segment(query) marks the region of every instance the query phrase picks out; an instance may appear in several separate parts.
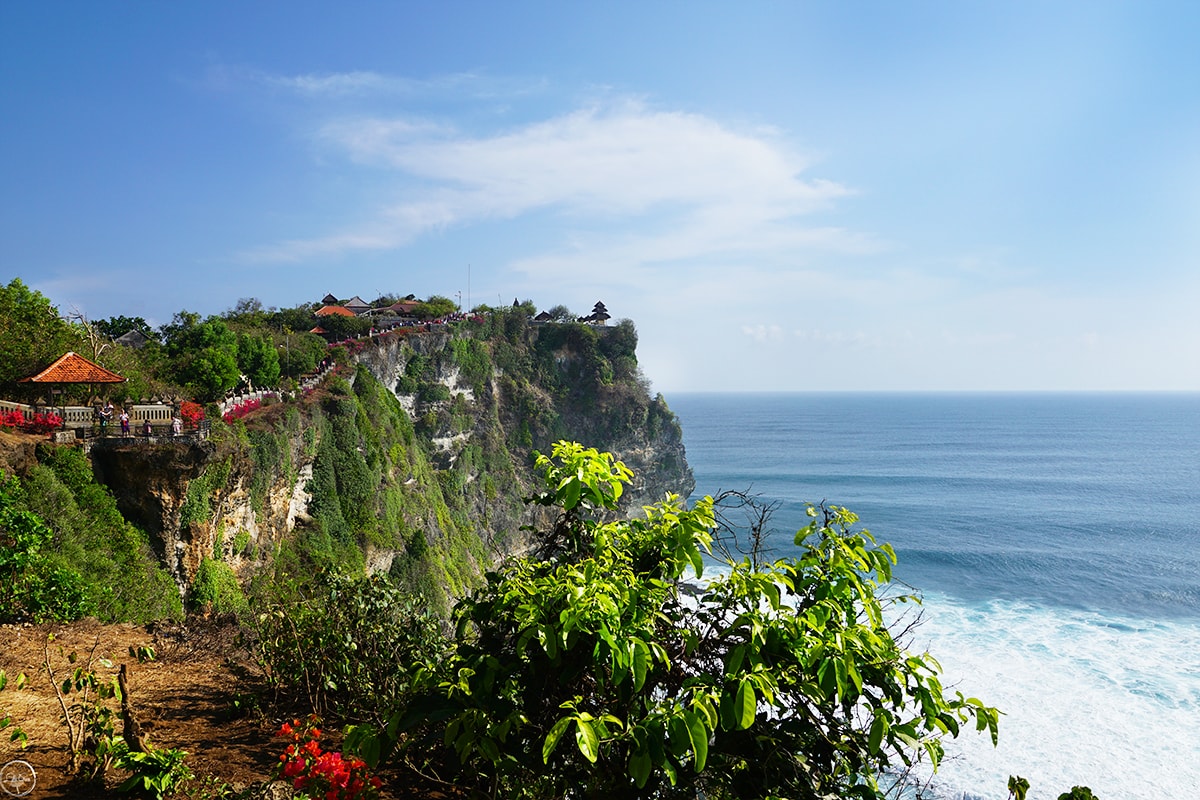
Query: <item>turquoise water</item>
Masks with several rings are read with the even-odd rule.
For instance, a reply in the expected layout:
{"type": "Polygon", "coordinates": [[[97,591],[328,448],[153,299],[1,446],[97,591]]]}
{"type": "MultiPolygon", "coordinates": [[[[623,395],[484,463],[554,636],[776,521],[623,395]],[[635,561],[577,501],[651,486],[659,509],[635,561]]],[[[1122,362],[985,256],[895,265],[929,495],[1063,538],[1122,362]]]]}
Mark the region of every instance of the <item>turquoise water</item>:
{"type": "Polygon", "coordinates": [[[1200,395],[932,395],[848,394],[696,395],[667,398],[680,419],[699,494],[745,488],[779,504],[772,546],[786,556],[808,501],[849,506],[878,538],[893,543],[899,555],[897,577],[926,593],[925,619],[914,645],[928,648],[941,660],[951,683],[1004,709],[1000,748],[974,736],[953,744],[953,760],[936,776],[932,798],[1005,798],[1008,774],[1022,774],[1033,782],[1030,799],[1052,798],[1076,784],[1087,784],[1104,800],[1190,797],[1200,785],[1200,530],[1200,395]]]}

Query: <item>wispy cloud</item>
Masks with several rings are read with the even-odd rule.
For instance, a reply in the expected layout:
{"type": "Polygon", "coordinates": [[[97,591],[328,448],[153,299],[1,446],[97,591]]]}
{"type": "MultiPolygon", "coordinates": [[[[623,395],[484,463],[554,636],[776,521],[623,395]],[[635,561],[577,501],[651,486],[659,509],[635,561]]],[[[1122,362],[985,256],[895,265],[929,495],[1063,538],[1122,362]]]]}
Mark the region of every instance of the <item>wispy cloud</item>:
{"type": "Polygon", "coordinates": [[[777,325],[770,325],[759,324],[755,325],[742,326],[742,334],[759,343],[772,342],[782,342],[784,339],[784,333],[782,328],[777,325]]]}
{"type": "Polygon", "coordinates": [[[364,70],[344,72],[307,73],[292,75],[281,75],[258,72],[249,73],[254,82],[314,100],[374,97],[409,97],[457,95],[474,98],[508,98],[525,96],[543,91],[548,83],[543,79],[501,78],[478,72],[461,72],[419,79],[364,70]]]}
{"type": "MultiPolygon", "coordinates": [[[[320,128],[319,141],[358,164],[394,174],[404,201],[380,210],[354,229],[262,247],[245,255],[256,261],[302,260],[306,255],[401,247],[427,231],[493,218],[513,218],[539,210],[559,214],[580,237],[603,228],[609,247],[636,246],[641,259],[675,259],[693,256],[698,246],[708,253],[772,247],[806,247],[834,241],[845,247],[872,247],[868,239],[835,229],[802,226],[797,219],[830,206],[851,191],[834,181],[804,176],[812,165],[772,130],[738,131],[701,115],[652,109],[634,100],[583,109],[488,136],[470,135],[442,124],[418,118],[358,118],[333,121],[320,128]],[[632,221],[635,232],[614,237],[603,225],[632,221]]],[[[367,72],[360,77],[344,76],[336,84],[370,84],[374,79],[367,72]]]]}
{"type": "Polygon", "coordinates": [[[346,73],[309,74],[293,76],[264,76],[264,80],[269,84],[308,95],[335,95],[358,94],[383,90],[407,90],[411,82],[388,78],[378,73],[366,71],[355,71],[346,73]]]}

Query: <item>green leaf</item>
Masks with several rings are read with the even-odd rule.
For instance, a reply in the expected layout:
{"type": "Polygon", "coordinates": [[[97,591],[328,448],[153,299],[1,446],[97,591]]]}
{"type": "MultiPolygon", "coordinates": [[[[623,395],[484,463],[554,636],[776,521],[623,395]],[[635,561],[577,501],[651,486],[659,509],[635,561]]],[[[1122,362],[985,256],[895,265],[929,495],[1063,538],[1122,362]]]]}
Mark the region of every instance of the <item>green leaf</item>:
{"type": "Polygon", "coordinates": [[[727,675],[732,676],[739,670],[741,666],[746,653],[746,645],[740,644],[731,649],[727,657],[726,670],[727,675]]]}
{"type": "Polygon", "coordinates": [[[577,478],[573,477],[566,479],[565,486],[559,487],[562,494],[561,504],[565,510],[570,510],[579,505],[582,488],[582,482],[577,478]]]}
{"type": "Polygon", "coordinates": [[[670,750],[675,757],[679,758],[692,749],[691,734],[684,719],[680,715],[670,718],[668,725],[670,750]]]}
{"type": "Polygon", "coordinates": [[[649,649],[644,642],[639,639],[635,639],[634,644],[632,662],[632,669],[634,680],[634,691],[640,691],[645,682],[650,662],[650,653],[649,649]]]}
{"type": "Polygon", "coordinates": [[[708,740],[709,731],[695,712],[691,711],[685,711],[683,716],[688,732],[692,749],[695,757],[694,770],[698,773],[704,769],[707,760],[708,740]]]}
{"type": "Polygon", "coordinates": [[[872,753],[878,753],[883,739],[888,730],[888,720],[884,714],[877,714],[874,719],[870,731],[868,741],[868,750],[872,753]]]}
{"type": "Polygon", "coordinates": [[[599,738],[591,721],[579,717],[575,718],[577,724],[576,739],[579,750],[589,762],[593,763],[597,761],[599,753],[599,738]]]}
{"type": "Polygon", "coordinates": [[[678,779],[677,771],[674,763],[669,758],[662,763],[662,768],[672,786],[677,785],[678,779]]]}
{"type": "Polygon", "coordinates": [[[757,698],[753,687],[748,680],[742,680],[738,686],[733,705],[733,715],[735,723],[735,729],[742,730],[749,728],[755,721],[757,709],[757,698]]]}
{"type": "Polygon", "coordinates": [[[491,762],[496,763],[500,761],[500,750],[498,744],[490,737],[485,736],[480,739],[478,743],[479,749],[491,762]]]}
{"type": "Polygon", "coordinates": [[[557,721],[546,738],[543,747],[542,757],[544,764],[548,762],[549,757],[557,746],[559,741],[568,728],[572,720],[572,717],[563,717],[557,721]]]}
{"type": "Polygon", "coordinates": [[[644,788],[650,775],[652,767],[652,763],[649,753],[643,750],[637,750],[631,755],[629,765],[629,774],[633,779],[638,788],[644,788]]]}

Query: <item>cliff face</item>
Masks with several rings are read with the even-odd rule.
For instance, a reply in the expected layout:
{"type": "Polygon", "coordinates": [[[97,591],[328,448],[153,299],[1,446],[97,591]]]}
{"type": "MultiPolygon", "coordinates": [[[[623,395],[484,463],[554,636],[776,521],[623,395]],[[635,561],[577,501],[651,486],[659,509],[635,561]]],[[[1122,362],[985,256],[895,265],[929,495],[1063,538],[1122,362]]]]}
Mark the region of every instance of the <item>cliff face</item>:
{"type": "MultiPolygon", "coordinates": [[[[576,325],[526,325],[501,339],[488,338],[485,331],[458,338],[443,332],[385,340],[354,357],[383,385],[392,389],[434,445],[434,456],[440,468],[451,468],[471,446],[502,435],[518,472],[528,473],[530,450],[548,452],[553,441],[568,439],[614,453],[634,471],[636,483],[625,496],[625,510],[634,514],[641,506],[661,499],[667,491],[687,497],[695,486],[686,458],[680,426],[661,395],[652,398],[633,361],[626,375],[613,374],[611,365],[593,352],[597,342],[626,335],[624,330],[576,325]],[[429,392],[430,385],[445,386],[445,393],[429,392]],[[418,373],[418,380],[404,381],[412,373],[418,373]],[[471,419],[465,427],[460,415],[471,419]]],[[[621,343],[630,350],[624,357],[632,360],[636,339],[621,343]]]]}
{"type": "Polygon", "coordinates": [[[535,327],[521,315],[500,313],[479,325],[381,337],[342,358],[349,363],[312,395],[259,410],[227,429],[216,423],[213,442],[106,442],[92,450],[95,473],[114,492],[123,513],[147,532],[181,587],[188,587],[205,557],[225,562],[243,579],[298,549],[309,560],[354,561],[373,571],[388,571],[444,609],[500,554],[524,546],[518,530],[539,512],[521,502],[534,488],[530,453],[565,437],[612,452],[634,470],[636,484],[626,496],[630,513],[670,492],[686,496],[694,486],[677,421],[661,398],[651,398],[637,372],[632,328],[599,331],[580,325],[535,327]]]}
{"type": "Polygon", "coordinates": [[[124,517],[149,535],[152,547],[171,573],[178,577],[194,575],[199,563],[189,530],[180,530],[180,513],[186,499],[186,488],[204,473],[216,451],[211,443],[185,439],[161,439],[151,443],[137,438],[98,440],[90,451],[96,480],[106,485],[113,494],[124,517]]]}

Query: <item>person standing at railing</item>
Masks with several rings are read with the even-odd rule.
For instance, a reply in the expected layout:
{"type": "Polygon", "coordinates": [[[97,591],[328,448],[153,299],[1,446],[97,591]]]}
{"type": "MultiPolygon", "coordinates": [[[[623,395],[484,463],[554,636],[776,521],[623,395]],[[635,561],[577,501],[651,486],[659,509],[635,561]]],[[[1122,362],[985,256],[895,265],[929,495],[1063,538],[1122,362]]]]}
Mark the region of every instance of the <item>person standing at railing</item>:
{"type": "Polygon", "coordinates": [[[102,436],[106,432],[108,425],[112,418],[114,409],[110,402],[106,402],[99,412],[99,422],[102,436]]]}
{"type": "Polygon", "coordinates": [[[123,438],[128,437],[130,430],[130,418],[127,410],[123,408],[119,417],[122,436],[123,438]]]}
{"type": "Polygon", "coordinates": [[[182,432],[182,419],[177,415],[175,415],[172,420],[172,431],[174,436],[179,436],[182,432]]]}

